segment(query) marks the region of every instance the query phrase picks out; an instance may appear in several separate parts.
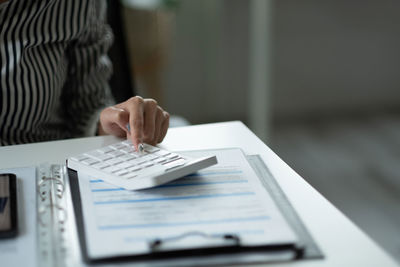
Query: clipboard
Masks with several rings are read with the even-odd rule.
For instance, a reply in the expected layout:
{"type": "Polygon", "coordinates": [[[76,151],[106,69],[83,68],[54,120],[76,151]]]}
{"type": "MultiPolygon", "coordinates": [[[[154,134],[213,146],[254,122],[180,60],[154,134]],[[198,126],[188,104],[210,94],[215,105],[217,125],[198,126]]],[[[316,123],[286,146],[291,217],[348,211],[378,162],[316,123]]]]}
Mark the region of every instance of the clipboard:
{"type": "MultiPolygon", "coordinates": [[[[152,261],[156,262],[163,261],[167,259],[186,258],[197,258],[199,257],[242,253],[249,252],[263,252],[268,251],[271,255],[278,251],[280,255],[285,255],[284,259],[295,259],[302,255],[302,248],[297,247],[295,244],[275,245],[269,245],[253,247],[244,247],[240,245],[240,240],[235,240],[235,237],[229,237],[226,243],[223,243],[217,246],[174,250],[163,250],[162,248],[155,250],[148,254],[132,256],[118,256],[93,260],[88,256],[87,245],[85,238],[85,232],[78,179],[78,176],[76,171],[68,169],[68,174],[70,183],[73,202],[81,247],[81,252],[84,260],[88,263],[114,263],[119,261],[123,262],[127,261],[140,262],[147,262],[152,261]]],[[[189,235],[192,233],[183,233],[182,236],[189,235]]],[[[164,243],[169,242],[168,240],[159,240],[164,243]]],[[[206,235],[205,238],[209,238],[206,235]]],[[[176,238],[179,239],[178,235],[176,238]]],[[[202,235],[202,233],[197,234],[202,235]]]]}
{"type": "Polygon", "coordinates": [[[172,237],[168,240],[154,240],[153,244],[154,248],[150,253],[139,255],[117,256],[93,259],[89,257],[85,235],[84,218],[82,210],[81,195],[78,180],[78,176],[75,171],[68,169],[68,182],[70,187],[81,251],[82,258],[86,263],[91,264],[125,262],[132,262],[149,266],[182,266],[213,265],[246,264],[259,262],[272,262],[305,259],[322,258],[323,255],[303,224],[281,189],[262,160],[258,155],[245,156],[247,160],[258,176],[264,187],[272,197],[274,201],[281,211],[287,221],[298,236],[300,241],[295,244],[273,244],[253,246],[243,246],[240,242],[240,237],[231,235],[223,236],[210,236],[202,232],[192,233],[183,233],[179,236],[172,237]],[[194,235],[201,236],[207,239],[213,240],[220,239],[221,243],[209,247],[205,247],[177,249],[163,249],[164,244],[170,244],[176,241],[194,235]]]}

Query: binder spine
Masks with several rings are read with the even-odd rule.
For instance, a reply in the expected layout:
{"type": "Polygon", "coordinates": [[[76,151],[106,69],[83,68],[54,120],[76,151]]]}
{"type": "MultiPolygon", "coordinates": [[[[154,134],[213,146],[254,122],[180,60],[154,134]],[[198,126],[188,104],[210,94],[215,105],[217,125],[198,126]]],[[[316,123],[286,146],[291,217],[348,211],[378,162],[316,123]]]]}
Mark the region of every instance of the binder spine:
{"type": "Polygon", "coordinates": [[[39,166],[37,178],[37,194],[38,224],[37,223],[38,256],[39,266],[66,266],[68,255],[68,239],[66,226],[67,216],[66,207],[65,186],[66,168],[61,165],[55,165],[43,164],[39,166]]]}

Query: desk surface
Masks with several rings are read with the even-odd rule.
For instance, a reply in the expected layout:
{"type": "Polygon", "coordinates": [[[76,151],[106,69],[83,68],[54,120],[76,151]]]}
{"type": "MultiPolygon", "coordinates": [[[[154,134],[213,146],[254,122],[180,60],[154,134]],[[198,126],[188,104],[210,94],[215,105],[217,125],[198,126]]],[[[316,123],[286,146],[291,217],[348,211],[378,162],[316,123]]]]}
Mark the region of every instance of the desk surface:
{"type": "MultiPolygon", "coordinates": [[[[160,146],[172,150],[188,150],[239,147],[247,154],[260,154],[263,159],[273,174],[317,243],[318,243],[325,256],[324,260],[306,260],[281,264],[278,266],[364,266],[399,266],[388,254],[313,188],[287,165],[241,122],[224,122],[222,123],[208,124],[170,129],[164,141],[160,146]]],[[[64,163],[67,156],[77,154],[118,141],[115,137],[103,136],[21,145],[0,147],[0,168],[31,166],[47,161],[53,163],[64,163]]]]}

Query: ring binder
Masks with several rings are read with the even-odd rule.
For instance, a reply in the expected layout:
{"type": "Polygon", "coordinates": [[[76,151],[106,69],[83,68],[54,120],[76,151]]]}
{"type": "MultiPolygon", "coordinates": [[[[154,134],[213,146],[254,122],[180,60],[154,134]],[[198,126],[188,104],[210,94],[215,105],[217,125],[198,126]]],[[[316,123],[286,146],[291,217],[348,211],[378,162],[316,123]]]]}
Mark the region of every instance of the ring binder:
{"type": "Polygon", "coordinates": [[[227,241],[233,241],[235,247],[240,245],[240,238],[238,235],[232,234],[224,234],[218,235],[208,234],[203,232],[197,231],[191,231],[179,235],[165,238],[164,239],[158,238],[154,240],[149,242],[149,247],[152,251],[156,251],[159,248],[164,244],[168,242],[172,242],[177,241],[186,237],[191,236],[197,235],[205,238],[212,239],[221,239],[227,241]]]}
{"type": "Polygon", "coordinates": [[[42,164],[39,168],[37,178],[37,186],[38,222],[37,231],[39,247],[38,258],[40,266],[59,266],[65,262],[63,259],[65,259],[68,251],[67,246],[68,239],[66,226],[67,217],[65,191],[65,182],[66,170],[64,166],[56,165],[42,164]]]}

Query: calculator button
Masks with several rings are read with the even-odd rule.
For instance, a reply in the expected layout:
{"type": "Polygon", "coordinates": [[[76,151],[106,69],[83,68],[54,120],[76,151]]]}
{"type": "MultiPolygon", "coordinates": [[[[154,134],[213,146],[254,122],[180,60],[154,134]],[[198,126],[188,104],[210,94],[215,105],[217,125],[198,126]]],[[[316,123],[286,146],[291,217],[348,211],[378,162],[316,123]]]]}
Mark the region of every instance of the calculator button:
{"type": "Polygon", "coordinates": [[[148,152],[149,153],[153,153],[161,150],[157,147],[151,146],[147,144],[144,144],[144,150],[148,152]]]}
{"type": "Polygon", "coordinates": [[[96,159],[100,161],[105,161],[112,158],[110,155],[101,153],[96,151],[94,151],[89,154],[83,154],[89,157],[95,158],[96,159]]]}
{"type": "Polygon", "coordinates": [[[126,153],[131,153],[135,152],[134,148],[132,146],[126,147],[128,146],[125,147],[119,150],[126,153]]]}
{"type": "Polygon", "coordinates": [[[105,153],[103,154],[108,153],[113,151],[115,150],[109,147],[105,147],[95,150],[101,153],[105,153]]]}
{"type": "Polygon", "coordinates": [[[124,161],[118,158],[113,158],[107,161],[107,163],[111,165],[115,165],[119,164],[123,162],[124,161]]]}
{"type": "Polygon", "coordinates": [[[123,178],[130,179],[134,178],[138,176],[137,174],[128,173],[124,175],[122,175],[123,178]]]}
{"type": "Polygon", "coordinates": [[[163,163],[167,161],[167,159],[163,158],[159,158],[155,160],[155,163],[163,163]]]}
{"type": "Polygon", "coordinates": [[[103,169],[109,167],[109,164],[108,164],[104,162],[100,162],[93,165],[93,166],[99,169],[103,169]]]}
{"type": "Polygon", "coordinates": [[[74,156],[70,158],[73,160],[78,161],[82,161],[88,158],[86,155],[77,155],[79,156],[74,156]]]}
{"type": "Polygon", "coordinates": [[[135,161],[136,164],[139,165],[144,163],[148,161],[144,158],[137,158],[135,161]]]}
{"type": "Polygon", "coordinates": [[[133,166],[132,163],[127,162],[123,162],[119,164],[118,163],[118,167],[122,169],[125,169],[133,166]]]}
{"type": "Polygon", "coordinates": [[[147,162],[143,164],[143,166],[144,168],[149,167],[154,165],[155,164],[151,162],[147,162]]]}
{"type": "Polygon", "coordinates": [[[128,172],[126,169],[122,169],[122,170],[117,171],[113,174],[121,176],[129,173],[128,172]]]}
{"type": "Polygon", "coordinates": [[[180,156],[178,154],[174,153],[170,153],[170,154],[165,156],[166,158],[171,159],[179,158],[180,156]]]}
{"type": "Polygon", "coordinates": [[[147,151],[143,150],[140,150],[142,151],[135,152],[138,156],[142,157],[149,154],[147,151]]]}
{"type": "Polygon", "coordinates": [[[142,169],[140,166],[133,166],[126,169],[130,172],[134,172],[139,170],[142,169]]]}
{"type": "Polygon", "coordinates": [[[150,161],[155,159],[159,157],[158,156],[151,154],[149,154],[145,156],[146,161],[150,161]]]}
{"type": "Polygon", "coordinates": [[[105,171],[109,173],[114,173],[122,169],[118,166],[109,166],[109,167],[102,169],[105,171]]]}
{"type": "Polygon", "coordinates": [[[184,158],[179,157],[177,158],[169,159],[168,158],[166,162],[162,163],[164,166],[169,163],[174,162],[178,160],[182,159],[184,158]]]}
{"type": "Polygon", "coordinates": [[[86,165],[92,165],[99,162],[98,160],[91,158],[87,158],[81,161],[81,162],[86,165]]]}
{"type": "Polygon", "coordinates": [[[125,160],[126,161],[135,161],[136,157],[135,157],[131,155],[126,155],[126,157],[122,156],[121,155],[121,159],[125,160]]]}
{"type": "Polygon", "coordinates": [[[124,155],[124,153],[120,151],[116,150],[113,151],[108,153],[110,155],[114,157],[118,157],[124,155]]]}
{"type": "Polygon", "coordinates": [[[181,158],[180,159],[173,161],[163,165],[163,166],[167,168],[165,171],[170,171],[171,169],[179,167],[185,165],[187,161],[181,158]]]}
{"type": "Polygon", "coordinates": [[[114,149],[117,150],[127,147],[123,144],[119,143],[115,144],[108,146],[114,149]]]}
{"type": "Polygon", "coordinates": [[[166,156],[172,153],[170,152],[161,150],[154,153],[157,155],[162,156],[166,156]]]}

